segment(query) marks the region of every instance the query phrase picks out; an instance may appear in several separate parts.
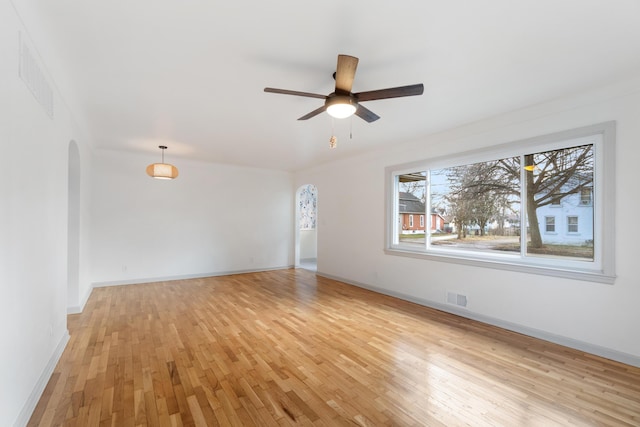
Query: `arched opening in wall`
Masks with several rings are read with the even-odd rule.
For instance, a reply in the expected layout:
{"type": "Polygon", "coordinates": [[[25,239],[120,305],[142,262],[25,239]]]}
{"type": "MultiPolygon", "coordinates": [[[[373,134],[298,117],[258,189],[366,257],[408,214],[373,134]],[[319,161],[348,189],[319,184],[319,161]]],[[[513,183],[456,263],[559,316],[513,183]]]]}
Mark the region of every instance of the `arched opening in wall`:
{"type": "Polygon", "coordinates": [[[296,216],[296,228],[295,232],[296,238],[295,263],[296,267],[316,271],[317,267],[317,188],[311,184],[307,184],[298,188],[296,195],[296,205],[297,209],[296,216]]]}
{"type": "Polygon", "coordinates": [[[76,142],[72,140],[69,144],[68,155],[68,242],[67,265],[67,303],[68,313],[80,312],[79,276],[80,262],[80,182],[81,178],[80,167],[80,156],[78,147],[76,142]]]}

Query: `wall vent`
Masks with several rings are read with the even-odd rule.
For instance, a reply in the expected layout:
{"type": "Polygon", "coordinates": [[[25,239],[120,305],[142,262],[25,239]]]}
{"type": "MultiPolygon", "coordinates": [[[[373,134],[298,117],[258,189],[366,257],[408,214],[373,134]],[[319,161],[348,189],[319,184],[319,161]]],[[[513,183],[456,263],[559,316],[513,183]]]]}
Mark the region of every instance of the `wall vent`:
{"type": "Polygon", "coordinates": [[[465,295],[459,294],[452,292],[447,292],[447,298],[446,300],[448,304],[457,305],[457,306],[466,307],[467,305],[467,296],[465,295]]]}
{"type": "Polygon", "coordinates": [[[31,52],[35,50],[30,48],[21,32],[19,32],[19,76],[51,119],[53,119],[54,114],[53,95],[53,91],[36,59],[31,52]]]}

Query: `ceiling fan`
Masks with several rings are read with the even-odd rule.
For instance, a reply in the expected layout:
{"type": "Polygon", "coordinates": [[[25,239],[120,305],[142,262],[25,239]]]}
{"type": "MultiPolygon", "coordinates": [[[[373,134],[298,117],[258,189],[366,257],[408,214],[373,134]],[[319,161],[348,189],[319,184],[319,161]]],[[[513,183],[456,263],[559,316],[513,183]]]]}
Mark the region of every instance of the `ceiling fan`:
{"type": "Polygon", "coordinates": [[[324,105],[299,118],[298,120],[306,120],[326,111],[335,118],[346,118],[353,114],[370,123],[379,119],[380,117],[359,103],[368,101],[409,96],[422,95],[424,90],[423,84],[419,84],[376,90],[355,93],[351,92],[355,74],[359,59],[348,55],[338,55],[337,68],[334,74],[335,84],[335,91],[326,96],[319,94],[266,87],[263,91],[267,92],[323,99],[325,101],[324,105]]]}

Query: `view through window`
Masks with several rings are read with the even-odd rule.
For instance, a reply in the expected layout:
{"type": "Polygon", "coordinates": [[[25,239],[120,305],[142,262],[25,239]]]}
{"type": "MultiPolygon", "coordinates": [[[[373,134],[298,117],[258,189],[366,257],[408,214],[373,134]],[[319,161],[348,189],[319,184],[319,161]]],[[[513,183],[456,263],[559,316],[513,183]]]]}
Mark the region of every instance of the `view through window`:
{"type": "Polygon", "coordinates": [[[602,271],[602,252],[595,249],[604,247],[604,233],[599,232],[593,219],[604,212],[602,199],[597,199],[596,170],[605,175],[604,168],[596,169],[596,152],[602,153],[602,135],[596,135],[570,139],[552,144],[531,144],[532,150],[516,146],[517,155],[503,156],[489,160],[458,164],[460,159],[452,158],[452,166],[442,167],[448,161],[440,159],[434,164],[438,167],[419,167],[392,172],[394,205],[391,249],[477,259],[498,258],[502,261],[589,271],[602,271]],[[421,214],[425,220],[414,221],[421,214]],[[552,147],[535,151],[536,147],[552,147]]]}
{"type": "Polygon", "coordinates": [[[583,201],[593,185],[593,145],[585,145],[465,165],[398,175],[398,199],[400,223],[404,223],[403,216],[408,215],[409,226],[399,230],[398,242],[472,251],[492,252],[521,252],[526,256],[545,256],[566,257],[589,261],[593,261],[593,205],[583,201]],[[431,216],[431,228],[427,231],[422,222],[420,227],[414,227],[413,217],[416,213],[431,216]],[[523,193],[526,198],[525,224],[522,223],[521,200],[523,193]],[[556,229],[556,217],[566,218],[566,227],[556,229]],[[526,245],[522,245],[521,236],[526,236],[526,245]]]}

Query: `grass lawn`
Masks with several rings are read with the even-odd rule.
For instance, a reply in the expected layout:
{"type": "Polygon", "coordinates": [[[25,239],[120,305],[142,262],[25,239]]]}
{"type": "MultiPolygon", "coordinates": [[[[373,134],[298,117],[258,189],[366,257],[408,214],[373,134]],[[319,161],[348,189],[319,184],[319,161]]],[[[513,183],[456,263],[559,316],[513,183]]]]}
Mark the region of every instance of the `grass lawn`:
{"type": "Polygon", "coordinates": [[[419,239],[423,239],[425,238],[425,234],[423,233],[416,233],[412,234],[401,234],[399,237],[400,240],[406,240],[419,239]]]}
{"type": "MultiPolygon", "coordinates": [[[[518,236],[478,236],[472,235],[463,239],[451,238],[431,243],[437,245],[453,247],[458,247],[470,249],[492,250],[512,252],[520,252],[520,244],[518,236]]],[[[593,259],[594,251],[592,246],[559,245],[553,244],[548,244],[540,248],[527,248],[528,253],[540,255],[593,259]]],[[[419,239],[424,240],[425,234],[403,234],[399,236],[401,241],[409,242],[414,241],[419,239]]]]}
{"type": "MultiPolygon", "coordinates": [[[[528,247],[527,251],[532,254],[555,256],[574,257],[581,258],[592,259],[594,255],[592,246],[561,245],[549,244],[539,248],[528,247]]],[[[502,244],[494,247],[495,250],[510,251],[519,252],[520,248],[519,244],[502,244]]]]}

